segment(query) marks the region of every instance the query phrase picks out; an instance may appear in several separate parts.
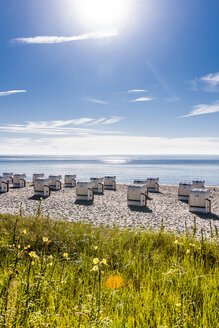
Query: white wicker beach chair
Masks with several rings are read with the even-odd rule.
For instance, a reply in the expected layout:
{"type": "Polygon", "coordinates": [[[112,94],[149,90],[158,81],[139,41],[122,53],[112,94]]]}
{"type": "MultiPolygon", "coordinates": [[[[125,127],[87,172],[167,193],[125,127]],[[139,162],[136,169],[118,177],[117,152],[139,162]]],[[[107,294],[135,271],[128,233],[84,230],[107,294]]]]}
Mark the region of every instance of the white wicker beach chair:
{"type": "Polygon", "coordinates": [[[127,197],[127,202],[128,206],[138,206],[143,207],[141,206],[146,206],[147,198],[147,196],[145,192],[145,185],[143,184],[133,184],[128,186],[127,197]]]}
{"type": "Polygon", "coordinates": [[[93,177],[89,179],[93,182],[93,188],[92,188],[94,192],[99,193],[97,194],[102,194],[104,191],[103,178],[96,177],[93,177]]]}
{"type": "Polygon", "coordinates": [[[7,183],[12,184],[13,184],[13,173],[5,173],[7,172],[3,173],[2,177],[3,175],[3,179],[4,177],[6,179],[7,183]]]}
{"type": "Polygon", "coordinates": [[[193,180],[192,182],[193,186],[193,189],[199,188],[197,189],[204,188],[205,188],[205,180],[193,180]]]}
{"type": "Polygon", "coordinates": [[[192,189],[190,190],[189,203],[189,211],[192,212],[211,213],[211,208],[210,191],[209,189],[205,189],[201,188],[202,189],[195,188],[197,189],[192,189]]]}
{"type": "Polygon", "coordinates": [[[93,182],[91,181],[88,181],[84,182],[78,182],[76,188],[76,198],[77,200],[92,201],[94,200],[94,192],[92,188],[93,188],[93,182]]]}
{"type": "Polygon", "coordinates": [[[178,192],[178,198],[179,200],[183,200],[187,201],[189,198],[190,190],[193,189],[193,183],[191,182],[181,182],[179,183],[178,192]]]}
{"type": "Polygon", "coordinates": [[[26,182],[25,177],[26,179],[26,174],[14,174],[13,177],[13,186],[18,188],[22,188],[26,187],[26,182]]]}
{"type": "Polygon", "coordinates": [[[76,185],[76,175],[65,175],[64,179],[64,183],[65,187],[75,187],[76,185]]]}
{"type": "Polygon", "coordinates": [[[9,183],[7,182],[7,178],[6,178],[2,176],[0,176],[0,193],[5,193],[9,191],[9,183]]]}
{"type": "Polygon", "coordinates": [[[116,176],[105,176],[104,179],[104,189],[109,190],[116,190],[116,176]]]}
{"type": "Polygon", "coordinates": [[[32,182],[34,185],[35,180],[40,178],[44,178],[44,173],[41,173],[37,174],[33,174],[32,182]]]}
{"type": "Polygon", "coordinates": [[[159,178],[147,178],[147,186],[148,192],[159,192],[159,178]]]}
{"type": "Polygon", "coordinates": [[[60,181],[62,177],[61,175],[55,176],[50,175],[48,179],[49,179],[49,185],[51,190],[61,190],[62,186],[62,185],[61,181],[60,181]]]}
{"type": "Polygon", "coordinates": [[[145,185],[145,193],[148,198],[148,191],[147,184],[147,180],[143,179],[140,180],[135,180],[134,179],[133,184],[138,184],[145,185]]]}
{"type": "Polygon", "coordinates": [[[36,178],[34,182],[34,195],[39,195],[47,197],[50,196],[50,192],[49,179],[37,178],[36,178]]]}

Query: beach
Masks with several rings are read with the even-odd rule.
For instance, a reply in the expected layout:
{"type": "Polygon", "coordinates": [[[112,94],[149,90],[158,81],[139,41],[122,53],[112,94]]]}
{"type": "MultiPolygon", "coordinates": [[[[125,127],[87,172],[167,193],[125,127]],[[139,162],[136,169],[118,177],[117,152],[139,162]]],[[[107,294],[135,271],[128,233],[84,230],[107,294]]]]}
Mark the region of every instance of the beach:
{"type": "MultiPolygon", "coordinates": [[[[194,218],[193,213],[189,212],[189,207],[187,202],[177,200],[178,186],[170,185],[160,185],[160,193],[149,193],[147,201],[147,206],[142,208],[127,206],[127,184],[117,184],[117,191],[105,190],[103,195],[95,195],[93,202],[80,202],[76,201],[75,188],[68,188],[64,187],[58,191],[52,191],[50,197],[42,200],[41,205],[41,211],[43,216],[49,216],[54,219],[62,219],[74,222],[81,222],[90,223],[97,226],[102,225],[111,227],[115,225],[123,229],[126,228],[156,229],[160,228],[162,222],[166,230],[173,230],[178,233],[185,233],[185,223],[190,232],[194,224],[194,218]]],[[[0,194],[0,213],[18,214],[21,208],[24,215],[36,215],[40,202],[40,197],[34,196],[33,187],[29,181],[26,188],[10,188],[9,192],[4,194],[0,194]]],[[[219,186],[214,187],[210,186],[212,207],[211,214],[196,213],[197,236],[201,236],[201,228],[207,236],[210,235],[210,220],[214,231],[216,226],[219,231],[219,186]]]]}

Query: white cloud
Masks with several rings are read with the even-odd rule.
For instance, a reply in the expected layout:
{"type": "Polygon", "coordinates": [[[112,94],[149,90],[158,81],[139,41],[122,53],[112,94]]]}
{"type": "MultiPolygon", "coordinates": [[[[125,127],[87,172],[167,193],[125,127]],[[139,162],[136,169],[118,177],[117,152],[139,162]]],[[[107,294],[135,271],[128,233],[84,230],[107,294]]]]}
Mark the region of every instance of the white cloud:
{"type": "Polygon", "coordinates": [[[176,97],[168,97],[170,98],[166,98],[165,101],[170,102],[176,102],[180,100],[180,98],[176,97]]]}
{"type": "Polygon", "coordinates": [[[153,98],[149,97],[142,97],[138,98],[130,101],[133,102],[144,102],[153,100],[153,98]]]}
{"type": "Polygon", "coordinates": [[[102,100],[90,97],[89,97],[86,99],[90,102],[91,102],[99,104],[109,104],[109,102],[107,101],[102,100]]]}
{"type": "Polygon", "coordinates": [[[10,90],[8,91],[0,91],[0,96],[6,96],[15,94],[20,93],[24,93],[28,91],[26,90],[10,90]]]}
{"type": "Polygon", "coordinates": [[[104,121],[103,123],[104,125],[113,124],[118,122],[122,120],[124,118],[122,117],[113,116],[109,119],[104,121]]]}
{"type": "Polygon", "coordinates": [[[118,35],[118,30],[116,29],[112,29],[108,30],[103,30],[92,32],[90,32],[75,36],[43,36],[29,37],[17,38],[10,40],[13,42],[24,44],[47,44],[62,43],[76,41],[90,39],[98,39],[116,36],[118,35]]]}
{"type": "Polygon", "coordinates": [[[75,135],[104,134],[108,134],[121,133],[117,131],[108,131],[101,129],[92,129],[87,126],[94,125],[107,125],[117,123],[124,118],[113,116],[109,119],[101,118],[97,119],[87,118],[82,118],[69,120],[49,121],[44,121],[26,122],[23,124],[8,124],[0,126],[0,132],[21,133],[29,134],[52,135],[75,135]]]}
{"type": "Polygon", "coordinates": [[[132,90],[128,90],[128,93],[137,93],[148,92],[148,90],[142,89],[134,89],[132,90]]]}
{"type": "Polygon", "coordinates": [[[203,90],[207,92],[215,92],[219,91],[219,72],[215,73],[211,73],[206,75],[199,78],[195,78],[195,79],[191,81],[186,81],[191,85],[191,89],[196,91],[201,90],[203,90]]]}
{"type": "Polygon", "coordinates": [[[99,136],[95,135],[87,136],[65,137],[47,137],[35,139],[31,138],[2,138],[2,142],[0,144],[0,154],[15,154],[19,155],[24,154],[28,155],[32,154],[51,155],[71,155],[76,154],[83,155],[104,154],[153,154],[173,154],[177,155],[186,154],[219,155],[219,138],[204,137],[190,138],[172,138],[150,137],[142,137],[113,135],[115,136],[103,135],[99,136]]]}
{"type": "Polygon", "coordinates": [[[212,113],[219,112],[219,101],[218,101],[215,103],[210,105],[208,104],[201,104],[194,106],[194,109],[188,114],[181,117],[186,117],[199,115],[208,114],[212,113]]]}

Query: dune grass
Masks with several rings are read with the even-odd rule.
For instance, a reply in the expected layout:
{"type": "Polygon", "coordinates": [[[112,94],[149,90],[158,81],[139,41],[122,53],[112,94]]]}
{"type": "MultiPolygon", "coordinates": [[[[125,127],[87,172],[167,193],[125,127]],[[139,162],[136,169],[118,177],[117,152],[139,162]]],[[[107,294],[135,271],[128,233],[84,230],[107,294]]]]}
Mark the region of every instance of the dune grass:
{"type": "Polygon", "coordinates": [[[193,231],[183,236],[178,236],[170,232],[164,232],[162,226],[159,231],[121,230],[115,228],[111,229],[103,227],[96,228],[87,224],[56,221],[49,218],[41,218],[40,208],[36,217],[22,217],[22,213],[18,216],[0,215],[0,327],[161,327],[217,327],[219,306],[218,295],[218,259],[217,236],[208,240],[204,238],[197,240],[195,236],[195,224],[193,231]]]}

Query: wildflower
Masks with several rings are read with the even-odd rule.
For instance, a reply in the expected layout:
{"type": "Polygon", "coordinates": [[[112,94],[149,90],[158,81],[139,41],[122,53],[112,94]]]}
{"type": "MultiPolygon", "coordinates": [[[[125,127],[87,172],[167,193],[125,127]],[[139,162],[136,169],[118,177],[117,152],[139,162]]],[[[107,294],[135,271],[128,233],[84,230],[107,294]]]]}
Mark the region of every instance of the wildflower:
{"type": "Polygon", "coordinates": [[[93,266],[94,267],[90,270],[93,271],[98,271],[98,269],[99,269],[97,265],[93,266]]]}
{"type": "Polygon", "coordinates": [[[94,258],[93,262],[95,265],[99,263],[99,259],[98,258],[94,258]]]}
{"type": "Polygon", "coordinates": [[[40,201],[44,200],[42,199],[44,198],[40,197],[40,201]]]}
{"type": "Polygon", "coordinates": [[[23,234],[26,234],[27,232],[27,230],[25,228],[23,231],[23,234]]]}
{"type": "Polygon", "coordinates": [[[194,243],[190,243],[190,246],[195,247],[195,244],[194,243]]]}
{"type": "Polygon", "coordinates": [[[123,286],[124,285],[124,281],[121,277],[117,276],[112,276],[107,279],[105,284],[107,288],[112,289],[117,289],[123,286]]]}
{"type": "Polygon", "coordinates": [[[71,259],[68,257],[65,259],[68,261],[71,259]]]}
{"type": "Polygon", "coordinates": [[[196,214],[193,214],[194,219],[196,216],[196,214]]]}
{"type": "Polygon", "coordinates": [[[52,266],[54,264],[51,262],[47,265],[52,266]]]}
{"type": "Polygon", "coordinates": [[[181,305],[181,303],[177,303],[176,305],[175,303],[176,307],[180,307],[181,305]]]}
{"type": "Polygon", "coordinates": [[[94,250],[97,250],[98,248],[98,246],[94,246],[94,250]]]}
{"type": "Polygon", "coordinates": [[[51,255],[47,258],[52,259],[53,259],[53,256],[51,255]]]}
{"type": "Polygon", "coordinates": [[[101,271],[101,274],[104,275],[104,271],[101,271]]]}
{"type": "Polygon", "coordinates": [[[31,263],[32,266],[36,264],[35,263],[33,260],[31,263]]]}
{"type": "Polygon", "coordinates": [[[102,259],[101,263],[105,265],[107,265],[107,263],[106,259],[102,259]]]}
{"type": "Polygon", "coordinates": [[[17,248],[20,249],[21,245],[20,247],[20,243],[19,245],[18,243],[17,248]]]}
{"type": "Polygon", "coordinates": [[[35,259],[38,259],[39,258],[37,254],[35,253],[37,252],[31,251],[29,254],[29,256],[35,259]]]}
{"type": "Polygon", "coordinates": [[[43,237],[43,242],[48,243],[46,242],[50,242],[49,241],[47,237],[43,237]]]}
{"type": "Polygon", "coordinates": [[[63,253],[63,257],[67,259],[68,257],[68,253],[63,253]]]}
{"type": "Polygon", "coordinates": [[[175,240],[174,244],[179,244],[179,241],[177,240],[175,240]]]}
{"type": "Polygon", "coordinates": [[[190,252],[189,248],[188,250],[187,248],[186,254],[189,254],[190,252]]]}

